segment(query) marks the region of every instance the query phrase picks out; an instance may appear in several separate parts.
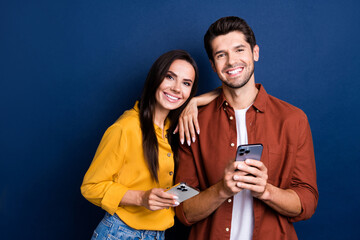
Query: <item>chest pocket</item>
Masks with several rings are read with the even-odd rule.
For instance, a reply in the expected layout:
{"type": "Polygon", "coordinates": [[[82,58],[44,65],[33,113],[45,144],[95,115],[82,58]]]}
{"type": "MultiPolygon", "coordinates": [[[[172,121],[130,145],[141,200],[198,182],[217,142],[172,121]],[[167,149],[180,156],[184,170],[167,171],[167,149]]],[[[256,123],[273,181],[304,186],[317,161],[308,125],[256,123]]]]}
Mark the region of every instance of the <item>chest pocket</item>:
{"type": "Polygon", "coordinates": [[[264,163],[268,170],[268,182],[278,187],[284,188],[289,186],[291,177],[295,162],[295,153],[294,149],[292,145],[268,144],[265,149],[264,153],[267,155],[264,159],[264,163]]]}

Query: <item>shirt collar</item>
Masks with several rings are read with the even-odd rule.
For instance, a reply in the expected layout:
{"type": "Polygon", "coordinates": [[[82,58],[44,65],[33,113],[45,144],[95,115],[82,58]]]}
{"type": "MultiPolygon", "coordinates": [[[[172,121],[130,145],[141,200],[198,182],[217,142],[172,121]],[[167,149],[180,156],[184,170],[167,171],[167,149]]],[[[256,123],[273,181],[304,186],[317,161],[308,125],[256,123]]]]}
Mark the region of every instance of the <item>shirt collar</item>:
{"type": "MultiPolygon", "coordinates": [[[[257,87],[259,91],[252,106],[253,107],[261,112],[265,112],[266,108],[267,98],[268,100],[268,95],[266,91],[262,85],[260,84],[256,84],[256,89],[257,87]]],[[[219,109],[224,106],[229,104],[226,99],[224,94],[222,90],[221,92],[217,99],[215,100],[217,101],[216,103],[217,109],[219,109]]]]}
{"type": "Polygon", "coordinates": [[[260,84],[256,84],[256,88],[257,87],[259,91],[253,105],[255,108],[261,112],[265,112],[266,110],[267,101],[268,99],[268,95],[264,87],[260,84]]]}
{"type": "Polygon", "coordinates": [[[137,112],[139,113],[139,101],[136,101],[134,106],[133,109],[137,112]]]}
{"type": "MultiPolygon", "coordinates": [[[[164,130],[167,131],[170,127],[170,120],[167,118],[166,118],[164,126],[164,130]]],[[[136,101],[134,106],[133,108],[138,114],[139,112],[139,101],[136,101]]],[[[154,124],[154,128],[155,130],[160,129],[162,132],[162,129],[154,123],[153,126],[154,124]]]]}

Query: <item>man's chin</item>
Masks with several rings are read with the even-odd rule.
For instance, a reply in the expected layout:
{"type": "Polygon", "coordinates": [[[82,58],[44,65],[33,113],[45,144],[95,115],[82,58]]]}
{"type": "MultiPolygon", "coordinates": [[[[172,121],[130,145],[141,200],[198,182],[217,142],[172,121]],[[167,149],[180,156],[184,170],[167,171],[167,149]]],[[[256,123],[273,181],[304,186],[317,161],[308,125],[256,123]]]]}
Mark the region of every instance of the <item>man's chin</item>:
{"type": "Polygon", "coordinates": [[[241,83],[235,84],[237,83],[231,83],[224,81],[222,81],[223,84],[228,87],[232,89],[237,89],[241,88],[246,85],[249,81],[251,79],[249,79],[246,81],[241,83]]]}

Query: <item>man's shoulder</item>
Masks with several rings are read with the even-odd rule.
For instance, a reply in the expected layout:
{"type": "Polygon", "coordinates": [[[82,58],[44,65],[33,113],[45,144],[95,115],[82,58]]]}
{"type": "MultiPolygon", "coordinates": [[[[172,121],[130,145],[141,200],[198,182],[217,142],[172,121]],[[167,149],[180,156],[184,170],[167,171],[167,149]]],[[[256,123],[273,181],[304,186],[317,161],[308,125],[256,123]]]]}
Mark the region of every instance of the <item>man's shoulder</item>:
{"type": "Polygon", "coordinates": [[[267,111],[268,111],[275,116],[280,119],[307,119],[307,117],[303,110],[285,101],[273,96],[268,94],[267,111]]]}
{"type": "Polygon", "coordinates": [[[214,114],[218,108],[218,106],[219,96],[216,98],[208,104],[200,108],[199,109],[198,115],[199,119],[206,117],[209,115],[214,114]]]}

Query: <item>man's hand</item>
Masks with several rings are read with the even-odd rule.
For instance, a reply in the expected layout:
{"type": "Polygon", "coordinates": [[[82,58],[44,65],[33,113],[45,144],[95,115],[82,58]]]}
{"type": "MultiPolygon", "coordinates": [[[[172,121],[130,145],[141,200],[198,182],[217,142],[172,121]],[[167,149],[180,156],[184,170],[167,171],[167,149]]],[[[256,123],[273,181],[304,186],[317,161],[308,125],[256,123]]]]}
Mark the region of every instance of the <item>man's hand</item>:
{"type": "Polygon", "coordinates": [[[276,211],[285,216],[292,217],[298,216],[302,211],[300,199],[296,192],[291,189],[281,189],[272,185],[267,182],[268,178],[267,168],[261,161],[250,159],[248,159],[243,162],[236,167],[242,174],[237,174],[233,176],[237,182],[237,187],[244,189],[249,189],[251,192],[253,197],[257,198],[261,200],[272,208],[276,211]]]}
{"type": "Polygon", "coordinates": [[[238,180],[243,177],[248,173],[242,171],[238,171],[242,162],[238,162],[233,160],[231,160],[227,166],[224,171],[224,176],[222,180],[222,188],[219,192],[220,196],[223,198],[227,198],[231,197],[239,192],[243,189],[240,185],[242,183],[238,180]]]}
{"type": "Polygon", "coordinates": [[[268,178],[267,169],[265,165],[260,161],[251,159],[247,159],[245,162],[241,162],[237,165],[238,173],[234,176],[234,180],[238,181],[236,182],[238,188],[247,189],[251,191],[253,196],[260,199],[262,198],[266,191],[267,182],[268,178]]]}
{"type": "Polygon", "coordinates": [[[181,114],[179,118],[178,125],[175,130],[174,133],[179,132],[179,137],[182,144],[184,143],[185,136],[186,138],[187,143],[190,147],[191,141],[195,143],[196,137],[195,129],[198,134],[200,134],[200,129],[198,121],[198,115],[197,100],[196,98],[192,98],[181,114]]]}

